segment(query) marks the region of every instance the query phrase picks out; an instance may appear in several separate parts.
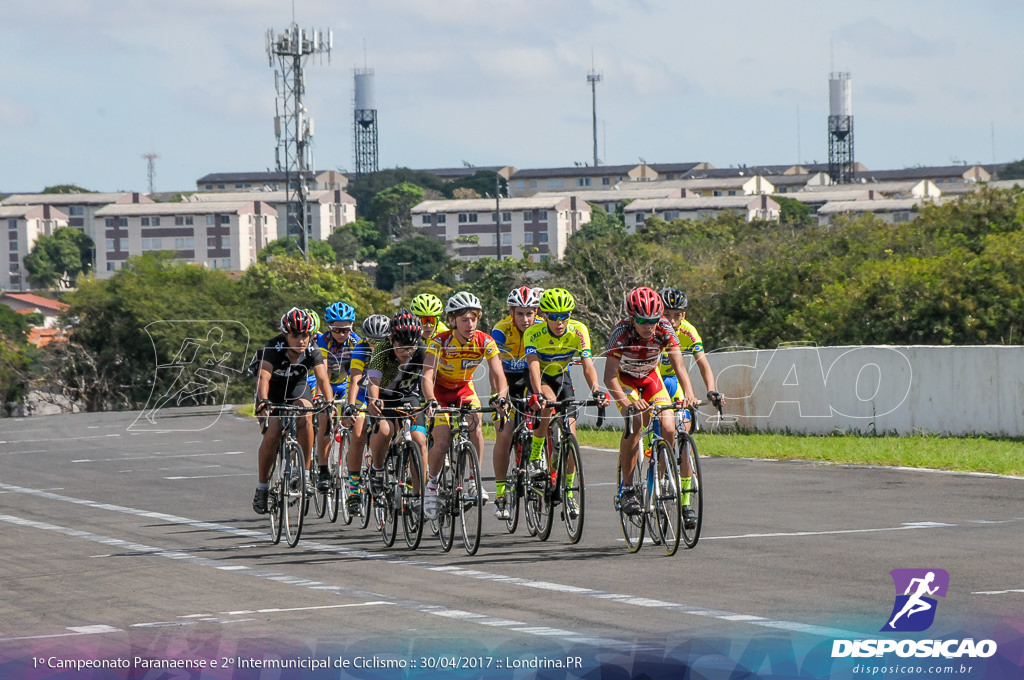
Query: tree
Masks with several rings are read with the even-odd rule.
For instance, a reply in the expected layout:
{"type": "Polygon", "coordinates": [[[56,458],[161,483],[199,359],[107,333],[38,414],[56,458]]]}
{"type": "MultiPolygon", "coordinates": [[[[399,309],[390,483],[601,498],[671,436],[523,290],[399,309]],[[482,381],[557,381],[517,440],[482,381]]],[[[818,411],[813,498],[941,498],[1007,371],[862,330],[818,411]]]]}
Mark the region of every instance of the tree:
{"type": "Polygon", "coordinates": [[[999,179],[1024,179],[1024,159],[1007,164],[998,174],[999,179]]]}
{"type": "MultiPolygon", "coordinates": [[[[258,253],[257,257],[260,262],[264,262],[271,257],[296,257],[300,259],[304,259],[299,247],[298,237],[290,236],[271,242],[258,253]]],[[[310,261],[325,264],[334,264],[337,258],[335,252],[329,243],[320,241],[310,240],[308,244],[310,261]]]]}
{"type": "MultiPolygon", "coordinates": [[[[357,250],[355,255],[345,259],[357,259],[361,261],[375,260],[378,251],[384,249],[387,244],[386,239],[372,220],[358,219],[353,222],[342,226],[335,230],[335,234],[343,234],[334,241],[340,244],[349,243],[351,239],[344,234],[350,234],[357,241],[357,250]]],[[[340,258],[342,252],[349,253],[338,249],[329,237],[328,241],[340,258]]]]}
{"type": "Polygon", "coordinates": [[[63,185],[55,185],[44,188],[41,193],[46,194],[69,194],[94,193],[91,191],[72,184],[65,184],[63,185]]]}
{"type": "Polygon", "coordinates": [[[362,217],[367,217],[371,215],[371,203],[374,196],[382,191],[402,183],[409,183],[414,184],[428,191],[433,191],[439,196],[444,196],[445,182],[433,174],[411,170],[407,168],[395,168],[367,174],[357,179],[348,185],[345,191],[356,199],[358,214],[362,217]]]}
{"type": "Polygon", "coordinates": [[[343,263],[350,262],[360,259],[361,242],[352,229],[347,229],[344,225],[335,230],[328,238],[327,242],[335,253],[336,263],[343,263]]]}
{"type": "Polygon", "coordinates": [[[422,188],[409,182],[404,182],[379,192],[371,199],[371,217],[378,227],[385,242],[394,239],[399,239],[412,235],[412,224],[411,209],[423,201],[424,193],[422,188]]]}
{"type": "Polygon", "coordinates": [[[79,275],[91,269],[94,244],[91,238],[76,228],[59,227],[49,236],[39,236],[32,250],[24,259],[29,281],[38,287],[53,288],[58,284],[73,288],[79,275]]]}
{"type": "Polygon", "coordinates": [[[425,280],[434,280],[437,276],[442,275],[450,259],[442,242],[434,238],[423,236],[415,236],[393,244],[378,257],[378,265],[376,273],[376,284],[378,288],[388,291],[394,290],[395,286],[404,283],[409,284],[425,280]],[[402,262],[408,263],[403,267],[402,262]]]}
{"type": "Polygon", "coordinates": [[[507,180],[493,171],[483,170],[478,170],[471,176],[458,179],[447,183],[444,187],[444,195],[449,198],[459,198],[458,192],[466,197],[477,198],[485,196],[495,197],[496,185],[501,196],[508,196],[507,180]],[[468,191],[472,193],[463,193],[468,191]]]}
{"type": "Polygon", "coordinates": [[[800,227],[813,226],[815,222],[810,206],[793,198],[780,195],[775,195],[771,198],[778,203],[780,207],[780,223],[787,226],[796,227],[800,227]]]}

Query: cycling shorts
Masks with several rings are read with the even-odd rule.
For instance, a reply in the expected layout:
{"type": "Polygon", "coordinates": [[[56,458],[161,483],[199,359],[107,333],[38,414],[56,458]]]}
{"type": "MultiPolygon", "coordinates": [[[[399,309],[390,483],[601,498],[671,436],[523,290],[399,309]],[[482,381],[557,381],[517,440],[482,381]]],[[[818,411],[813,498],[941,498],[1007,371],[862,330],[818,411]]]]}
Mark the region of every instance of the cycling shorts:
{"type": "Polygon", "coordinates": [[[635,402],[642,398],[652,405],[663,405],[672,403],[665,385],[657,371],[653,371],[644,377],[638,378],[620,372],[618,376],[621,383],[631,389],[627,390],[627,394],[631,402],[635,402]]]}
{"type": "MultiPolygon", "coordinates": [[[[542,384],[547,386],[551,389],[555,396],[556,401],[570,400],[575,398],[575,392],[573,383],[570,374],[567,372],[554,375],[542,374],[541,378],[542,384]]],[[[570,418],[576,418],[578,414],[578,408],[574,406],[567,410],[567,413],[570,418]]]]}
{"type": "MultiPolygon", "coordinates": [[[[464,405],[475,407],[481,407],[481,401],[476,393],[472,382],[467,382],[456,388],[448,388],[439,384],[435,385],[434,391],[436,400],[441,407],[458,407],[464,405]]],[[[450,422],[448,414],[438,414],[433,417],[433,426],[449,426],[450,422]]]]}

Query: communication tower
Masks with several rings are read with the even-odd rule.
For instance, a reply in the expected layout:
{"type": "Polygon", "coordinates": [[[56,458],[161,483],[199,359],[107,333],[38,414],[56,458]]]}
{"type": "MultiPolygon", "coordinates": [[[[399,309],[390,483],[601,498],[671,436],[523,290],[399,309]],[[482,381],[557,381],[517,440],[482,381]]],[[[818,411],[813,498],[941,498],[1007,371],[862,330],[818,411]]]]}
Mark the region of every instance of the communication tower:
{"type": "Polygon", "coordinates": [[[147,153],[142,155],[142,158],[146,159],[147,163],[147,173],[149,194],[154,194],[154,181],[156,173],[155,168],[155,160],[159,158],[159,155],[155,153],[147,153]]]}
{"type": "Polygon", "coordinates": [[[829,174],[833,182],[837,184],[850,183],[854,181],[854,127],[853,123],[850,74],[846,72],[835,72],[830,75],[829,85],[830,103],[830,113],[828,121],[828,146],[829,174]]]}
{"type": "Polygon", "coordinates": [[[597,133],[596,100],[596,84],[602,80],[601,74],[596,72],[593,67],[587,76],[587,81],[590,85],[592,90],[592,109],[593,131],[593,166],[597,167],[599,163],[597,133]]]}
{"type": "Polygon", "coordinates": [[[355,91],[353,129],[355,170],[357,177],[379,171],[377,112],[375,105],[374,69],[354,69],[355,91]]]}
{"type": "Polygon", "coordinates": [[[285,31],[277,34],[270,28],[266,34],[266,50],[272,68],[276,57],[275,84],[276,93],[274,126],[277,142],[275,157],[277,171],[285,173],[285,183],[287,210],[287,234],[299,234],[300,249],[308,260],[309,221],[307,215],[308,182],[313,170],[312,146],[314,123],[302,101],[305,90],[304,63],[310,55],[330,56],[333,40],[333,31],[303,30],[294,21],[285,31]]]}

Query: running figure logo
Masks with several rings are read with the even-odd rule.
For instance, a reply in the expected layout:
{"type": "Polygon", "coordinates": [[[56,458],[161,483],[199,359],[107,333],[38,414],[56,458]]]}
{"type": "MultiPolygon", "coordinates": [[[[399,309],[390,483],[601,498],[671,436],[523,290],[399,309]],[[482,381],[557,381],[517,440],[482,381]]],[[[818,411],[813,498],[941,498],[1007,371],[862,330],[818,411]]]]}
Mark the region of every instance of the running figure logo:
{"type": "Polygon", "coordinates": [[[893,609],[888,621],[881,631],[919,632],[931,627],[935,617],[937,601],[933,596],[946,597],[949,581],[949,574],[944,569],[896,569],[890,572],[894,583],[896,594],[893,609]]]}

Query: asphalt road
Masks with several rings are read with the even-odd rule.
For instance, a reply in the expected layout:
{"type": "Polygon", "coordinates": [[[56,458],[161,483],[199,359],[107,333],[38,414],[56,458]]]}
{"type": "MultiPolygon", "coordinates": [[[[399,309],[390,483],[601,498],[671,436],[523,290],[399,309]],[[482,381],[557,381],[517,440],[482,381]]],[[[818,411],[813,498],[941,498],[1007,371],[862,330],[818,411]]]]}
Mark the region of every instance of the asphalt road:
{"type": "Polygon", "coordinates": [[[428,535],[417,551],[385,546],[374,532],[310,518],[296,549],[269,543],[267,520],[250,510],[259,432],[254,422],[228,413],[191,410],[163,413],[155,426],[131,413],[83,414],[0,420],[0,672],[52,656],[224,659],[232,666],[258,655],[416,663],[418,669],[456,662],[464,665],[534,663],[580,657],[585,666],[611,658],[620,660],[706,645],[716,649],[763,639],[781,640],[806,651],[842,638],[876,636],[893,606],[892,568],[944,568],[951,584],[930,635],[1021,619],[1024,606],[1024,480],[923,471],[716,458],[703,460],[706,496],[704,532],[697,547],[666,558],[659,547],[645,545],[637,555],[626,552],[613,506],[615,454],[584,448],[588,497],[586,532],[578,545],[570,545],[558,524],[546,543],[520,532],[509,536],[487,505],[481,551],[471,558],[458,545],[448,554],[428,535]]]}

